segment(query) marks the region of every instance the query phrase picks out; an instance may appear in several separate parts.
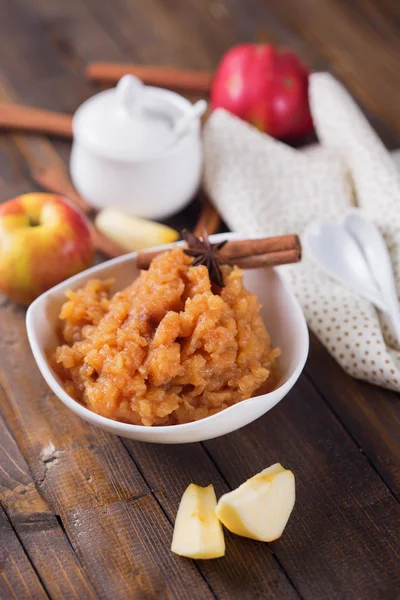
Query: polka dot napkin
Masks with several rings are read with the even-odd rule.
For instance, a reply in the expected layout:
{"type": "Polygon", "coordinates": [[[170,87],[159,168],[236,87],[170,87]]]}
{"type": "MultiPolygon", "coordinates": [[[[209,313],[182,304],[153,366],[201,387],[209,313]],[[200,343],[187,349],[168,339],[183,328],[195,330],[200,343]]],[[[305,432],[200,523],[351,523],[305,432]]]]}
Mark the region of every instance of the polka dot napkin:
{"type": "MultiPolygon", "coordinates": [[[[223,110],[216,110],[207,122],[204,133],[205,155],[204,181],[206,189],[228,226],[249,236],[282,234],[296,232],[301,234],[307,224],[317,218],[339,222],[349,206],[359,206],[367,217],[379,227],[389,247],[400,295],[400,170],[352,98],[339,82],[327,73],[316,73],[310,77],[310,101],[319,144],[307,150],[296,150],[260,132],[223,110]]],[[[400,346],[394,335],[389,319],[368,302],[326,275],[306,253],[301,264],[279,267],[293,288],[302,306],[310,328],[342,367],[352,376],[400,392],[400,346]]]]}

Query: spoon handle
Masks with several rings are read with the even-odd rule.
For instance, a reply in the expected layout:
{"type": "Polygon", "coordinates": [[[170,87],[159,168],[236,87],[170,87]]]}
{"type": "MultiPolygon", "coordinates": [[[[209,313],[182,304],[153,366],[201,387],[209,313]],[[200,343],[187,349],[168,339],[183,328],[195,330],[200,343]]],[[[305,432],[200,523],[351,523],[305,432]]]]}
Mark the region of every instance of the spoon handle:
{"type": "Polygon", "coordinates": [[[345,227],[354,238],[360,247],[379,287],[387,308],[387,312],[390,316],[395,333],[400,345],[400,304],[397,293],[391,259],[385,242],[382,235],[376,226],[357,211],[353,210],[347,216],[345,220],[345,227]]]}
{"type": "Polygon", "coordinates": [[[303,233],[303,242],[306,249],[322,269],[330,276],[360,296],[367,299],[382,311],[388,312],[386,305],[369,267],[357,241],[346,229],[339,225],[321,220],[315,220],[306,227],[303,233]]]}
{"type": "Polygon", "coordinates": [[[397,305],[397,309],[396,307],[390,308],[389,316],[390,316],[392,322],[393,328],[399,344],[400,344],[400,309],[397,305]]]}

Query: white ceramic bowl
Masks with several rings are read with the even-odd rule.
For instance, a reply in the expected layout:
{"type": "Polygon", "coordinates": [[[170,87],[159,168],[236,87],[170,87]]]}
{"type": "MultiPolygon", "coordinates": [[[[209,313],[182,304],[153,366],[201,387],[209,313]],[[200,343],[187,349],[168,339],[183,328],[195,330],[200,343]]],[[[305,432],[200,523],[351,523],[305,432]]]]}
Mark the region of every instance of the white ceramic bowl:
{"type": "MultiPolygon", "coordinates": [[[[46,351],[57,346],[56,329],[59,311],[67,288],[79,288],[90,278],[115,278],[114,291],[127,287],[138,274],[135,262],[136,253],[131,253],[91,268],[56,286],[36,299],[28,310],[26,319],[28,336],[32,351],[42,375],[55,395],[74,412],[87,421],[111,433],[121,436],[146,442],[163,443],[187,443],[211,439],[236,430],[253,421],[270,410],[289,392],[302,372],[308,354],[309,338],[306,323],[301,309],[296,299],[276,269],[270,268],[246,271],[244,278],[245,284],[249,290],[257,295],[263,307],[261,313],[272,340],[273,345],[282,347],[282,355],[279,360],[280,378],[278,387],[272,392],[251,398],[224,410],[217,414],[192,423],[172,426],[151,427],[139,426],[114,421],[96,414],[83,406],[65,392],[59,379],[52,370],[46,357],[46,351]]],[[[216,242],[226,239],[241,239],[238,234],[221,234],[211,237],[211,241],[216,242]]]]}

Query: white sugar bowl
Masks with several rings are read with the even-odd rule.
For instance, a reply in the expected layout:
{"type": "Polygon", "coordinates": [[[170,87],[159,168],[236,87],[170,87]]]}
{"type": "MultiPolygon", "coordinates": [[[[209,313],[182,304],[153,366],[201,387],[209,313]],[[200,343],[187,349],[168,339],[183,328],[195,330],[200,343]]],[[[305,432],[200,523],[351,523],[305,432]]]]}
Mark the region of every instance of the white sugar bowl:
{"type": "Polygon", "coordinates": [[[201,117],[207,106],[205,101],[200,101],[194,105],[180,95],[165,89],[147,86],[133,76],[125,75],[113,89],[103,91],[85,101],[77,110],[73,118],[73,141],[70,164],[71,178],[81,196],[96,208],[115,207],[127,213],[150,219],[162,219],[181,210],[193,197],[199,186],[202,168],[201,117]]]}

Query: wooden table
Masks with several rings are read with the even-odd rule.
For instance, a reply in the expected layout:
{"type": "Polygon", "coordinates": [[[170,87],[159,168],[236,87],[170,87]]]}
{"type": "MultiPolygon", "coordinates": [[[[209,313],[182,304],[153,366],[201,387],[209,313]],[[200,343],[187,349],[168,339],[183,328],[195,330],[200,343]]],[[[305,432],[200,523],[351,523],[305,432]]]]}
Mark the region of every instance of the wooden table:
{"type": "MultiPolygon", "coordinates": [[[[237,432],[209,442],[184,446],[153,446],[109,436],[78,419],[49,392],[36,367],[27,342],[24,323],[25,311],[2,298],[0,302],[0,598],[33,598],[217,598],[391,599],[400,598],[400,400],[395,394],[356,381],[347,376],[314,338],[305,373],[286,399],[263,418],[237,432]],[[173,524],[181,494],[189,483],[214,484],[218,496],[277,460],[295,471],[297,486],[297,504],[282,539],[267,545],[226,534],[227,550],[225,559],[193,562],[170,553],[173,524]]],[[[222,53],[233,43],[262,37],[292,46],[313,69],[330,69],[354,94],[389,147],[400,147],[400,6],[393,0],[117,0],[0,0],[0,70],[1,94],[36,106],[70,112],[96,88],[83,79],[83,66],[92,59],[167,64],[190,68],[213,69],[222,53]]],[[[1,200],[35,189],[25,161],[57,154],[67,158],[70,146],[65,142],[0,135],[1,200]]],[[[198,214],[196,203],[174,223],[192,225],[198,214]]]]}

